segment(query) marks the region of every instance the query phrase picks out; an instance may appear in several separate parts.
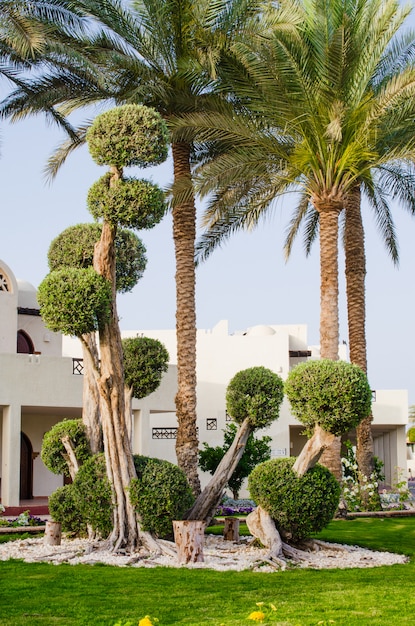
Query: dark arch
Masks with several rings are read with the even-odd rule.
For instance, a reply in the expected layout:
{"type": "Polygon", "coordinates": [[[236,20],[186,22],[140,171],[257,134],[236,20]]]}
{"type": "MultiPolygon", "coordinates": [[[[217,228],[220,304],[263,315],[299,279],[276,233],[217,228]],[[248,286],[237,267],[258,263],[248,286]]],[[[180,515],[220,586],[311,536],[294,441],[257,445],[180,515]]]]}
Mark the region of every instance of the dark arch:
{"type": "Polygon", "coordinates": [[[34,345],[29,335],[23,330],[18,330],[17,335],[17,353],[32,354],[34,353],[34,345]]]}
{"type": "Polygon", "coordinates": [[[33,448],[30,440],[25,433],[21,432],[21,445],[20,468],[20,500],[33,499],[33,448]]]}

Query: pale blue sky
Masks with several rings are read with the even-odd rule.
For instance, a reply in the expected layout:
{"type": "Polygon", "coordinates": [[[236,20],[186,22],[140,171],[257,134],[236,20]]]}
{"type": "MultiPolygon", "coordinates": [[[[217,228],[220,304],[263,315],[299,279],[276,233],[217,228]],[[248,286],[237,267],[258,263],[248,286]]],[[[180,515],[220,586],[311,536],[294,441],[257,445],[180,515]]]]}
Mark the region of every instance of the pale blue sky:
{"type": "MultiPolygon", "coordinates": [[[[291,260],[285,264],[282,247],[293,199],[285,198],[255,232],[237,234],[197,270],[197,323],[199,328],[212,328],[220,319],[228,319],[231,332],[258,324],[304,323],[308,325],[309,344],[319,343],[319,278],[318,241],[310,258],[305,258],[300,239],[296,244],[291,260]]],[[[47,159],[62,139],[62,134],[39,117],[13,124],[0,123],[1,246],[0,256],[12,269],[17,277],[27,280],[37,286],[47,273],[47,250],[52,239],[69,225],[93,220],[86,209],[85,199],[89,186],[106,171],[94,164],[85,146],[70,157],[53,182],[48,184],[43,173],[47,159]]],[[[367,329],[369,377],[372,388],[395,389],[408,389],[410,404],[415,403],[415,344],[414,319],[415,220],[397,206],[394,214],[400,246],[400,266],[395,268],[386,253],[369,210],[364,209],[367,249],[367,329]]],[[[122,330],[175,328],[175,268],[170,216],[152,230],[139,233],[147,248],[148,264],[144,277],[131,293],[120,296],[118,304],[122,330]]],[[[171,181],[171,164],[169,160],[160,167],[143,171],[143,175],[165,186],[171,181]]],[[[340,337],[347,340],[344,282],[342,278],[340,300],[341,314],[340,337]]],[[[341,258],[340,273],[344,270],[341,258]]]]}

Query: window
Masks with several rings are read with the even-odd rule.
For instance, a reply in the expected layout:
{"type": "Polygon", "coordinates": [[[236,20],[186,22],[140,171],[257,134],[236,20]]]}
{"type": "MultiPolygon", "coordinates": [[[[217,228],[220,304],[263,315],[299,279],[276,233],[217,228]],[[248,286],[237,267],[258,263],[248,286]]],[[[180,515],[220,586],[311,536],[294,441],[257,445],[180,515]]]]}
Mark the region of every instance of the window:
{"type": "Polygon", "coordinates": [[[3,273],[1,269],[0,270],[0,291],[6,291],[6,292],[10,291],[9,286],[9,282],[7,276],[3,273]]]}
{"type": "Polygon", "coordinates": [[[34,345],[29,335],[23,330],[19,330],[17,334],[17,353],[30,354],[34,354],[34,345]]]}

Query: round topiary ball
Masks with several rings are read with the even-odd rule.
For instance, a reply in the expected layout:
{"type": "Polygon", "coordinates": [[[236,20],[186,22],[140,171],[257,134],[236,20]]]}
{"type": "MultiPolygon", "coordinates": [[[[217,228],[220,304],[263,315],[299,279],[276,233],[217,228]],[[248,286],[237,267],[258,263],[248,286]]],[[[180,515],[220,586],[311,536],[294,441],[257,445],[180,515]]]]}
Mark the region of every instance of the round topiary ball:
{"type": "Polygon", "coordinates": [[[74,497],[74,491],[72,483],[59,488],[49,496],[48,505],[50,514],[53,520],[61,523],[62,531],[74,534],[78,536],[87,534],[87,527],[85,522],[82,518],[74,497]]]}
{"type": "Polygon", "coordinates": [[[167,208],[164,193],[159,187],[150,181],[133,178],[124,178],[117,180],[114,185],[110,186],[111,175],[107,173],[92,185],[87,195],[87,207],[95,219],[105,219],[109,223],[139,230],[153,228],[165,215],[167,208]]]}
{"type": "Polygon", "coordinates": [[[90,268],[82,269],[67,267],[52,272],[43,280],[38,289],[38,298],[42,319],[50,330],[68,335],[78,336],[96,331],[110,318],[111,290],[111,283],[90,268]]]}
{"type": "MultiPolygon", "coordinates": [[[[92,267],[95,244],[101,239],[102,225],[97,223],[84,223],[68,227],[53,240],[49,248],[48,255],[49,268],[51,272],[65,267],[80,268],[78,269],[92,267]]],[[[130,291],[137,283],[144,273],[147,261],[145,246],[134,232],[124,229],[117,229],[115,241],[116,265],[116,286],[117,292],[122,293],[130,291]]]]}
{"type": "Polygon", "coordinates": [[[81,419],[66,419],[56,424],[44,435],[42,445],[41,454],[41,458],[46,467],[52,472],[56,474],[63,474],[69,478],[70,474],[66,458],[66,450],[62,442],[62,438],[68,436],[72,443],[78,463],[82,463],[88,459],[91,455],[90,447],[88,441],[84,424],[81,419]]]}
{"type": "Polygon", "coordinates": [[[294,543],[309,537],[313,534],[322,530],[333,518],[339,504],[340,486],[333,474],[326,468],[320,465],[315,466],[299,478],[292,468],[295,461],[294,457],[279,459],[272,459],[259,465],[253,470],[248,479],[248,487],[252,499],[273,517],[277,529],[283,538],[294,543]]]}
{"type": "Polygon", "coordinates": [[[138,166],[144,168],[148,166],[163,163],[167,157],[169,137],[167,127],[160,114],[153,109],[142,105],[128,104],[111,109],[99,115],[87,131],[86,138],[91,156],[100,165],[116,166],[120,168],[130,166],[138,166]]]}
{"type": "Polygon", "coordinates": [[[112,529],[112,511],[111,488],[106,471],[105,456],[101,452],[89,458],[86,462],[81,465],[73,483],[73,499],[83,522],[88,525],[97,533],[102,537],[107,537],[110,533],[112,529]]]}
{"type": "Polygon", "coordinates": [[[267,368],[259,366],[240,371],[234,376],[227,387],[226,400],[227,412],[237,423],[241,423],[248,417],[252,427],[256,429],[265,427],[279,417],[279,411],[283,398],[283,380],[276,374],[267,368]]]}
{"type": "Polygon", "coordinates": [[[356,365],[342,361],[334,361],[325,359],[301,363],[291,370],[285,383],[285,392],[290,403],[293,415],[303,424],[312,430],[317,423],[325,430],[338,436],[357,426],[362,420],[370,414],[372,397],[371,390],[365,373],[356,365]]]}
{"type": "Polygon", "coordinates": [[[151,394],[159,387],[163,374],[168,370],[169,355],[168,351],[162,343],[156,339],[145,337],[135,337],[133,338],[126,338],[122,340],[125,383],[126,387],[132,387],[133,391],[133,397],[139,399],[143,398],[151,394]]]}
{"type": "Polygon", "coordinates": [[[134,462],[137,474],[137,479],[133,479],[130,484],[130,501],[141,518],[143,530],[149,531],[161,538],[172,539],[173,535],[172,521],[182,519],[185,512],[192,506],[194,499],[192,492],[185,475],[179,467],[167,461],[138,455],[134,455],[134,462]]]}

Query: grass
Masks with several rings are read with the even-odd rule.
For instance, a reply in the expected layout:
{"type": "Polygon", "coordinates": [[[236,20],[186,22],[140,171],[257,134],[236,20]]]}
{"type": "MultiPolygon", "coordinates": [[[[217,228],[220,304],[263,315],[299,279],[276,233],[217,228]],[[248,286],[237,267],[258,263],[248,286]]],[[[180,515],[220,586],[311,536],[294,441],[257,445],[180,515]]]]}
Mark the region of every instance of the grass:
{"type": "Polygon", "coordinates": [[[272,620],[264,623],[282,626],[313,626],[319,624],[341,626],[376,626],[394,624],[403,626],[415,623],[415,599],[412,589],[412,581],[415,576],[415,517],[405,518],[371,519],[367,518],[333,522],[318,536],[324,540],[361,545],[366,547],[403,553],[413,557],[409,564],[362,569],[316,571],[312,570],[294,570],[269,574],[245,572],[219,572],[208,570],[170,569],[159,567],[152,569],[134,569],[104,566],[29,564],[18,561],[0,562],[0,625],[8,626],[91,625],[113,626],[118,620],[130,620],[134,626],[147,614],[159,618],[158,626],[185,624],[189,626],[249,626],[248,614],[257,609],[256,602],[273,603],[277,608],[272,620]]]}

